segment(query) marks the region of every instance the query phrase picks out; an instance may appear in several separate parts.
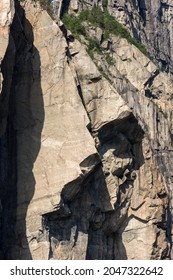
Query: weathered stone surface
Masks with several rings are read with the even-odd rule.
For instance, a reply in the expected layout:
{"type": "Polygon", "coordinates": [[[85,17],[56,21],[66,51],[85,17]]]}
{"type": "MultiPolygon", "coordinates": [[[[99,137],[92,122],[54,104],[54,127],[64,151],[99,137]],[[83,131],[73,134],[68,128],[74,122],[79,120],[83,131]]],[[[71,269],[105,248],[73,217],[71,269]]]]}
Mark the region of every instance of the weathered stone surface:
{"type": "MultiPolygon", "coordinates": [[[[29,3],[25,3],[25,16],[27,17],[20,20],[24,22],[24,30],[28,40],[27,43],[28,51],[22,55],[28,62],[24,64],[19,64],[20,77],[15,86],[15,93],[16,111],[14,123],[17,134],[17,142],[18,156],[17,169],[19,169],[17,185],[18,192],[17,205],[17,217],[16,234],[21,235],[23,230],[20,225],[21,220],[26,219],[26,233],[29,241],[31,252],[35,252],[33,257],[37,259],[49,256],[49,251],[45,254],[44,250],[50,250],[44,240],[38,243],[36,249],[36,242],[30,242],[34,238],[38,238],[39,232],[42,228],[42,215],[54,211],[60,201],[60,196],[63,188],[66,184],[70,184],[66,195],[71,200],[78,190],[83,179],[93,168],[98,163],[98,158],[95,156],[97,152],[94,146],[94,142],[87,129],[89,120],[79,97],[73,76],[66,60],[66,52],[67,44],[61,32],[58,27],[50,18],[45,11],[41,11],[29,3]],[[82,163],[89,157],[91,162],[88,161],[87,169],[82,170],[82,163]],[[35,20],[39,17],[39,21],[35,20]]],[[[18,250],[16,247],[16,258],[25,258],[25,253],[18,257],[18,250]]]]}
{"type": "MultiPolygon", "coordinates": [[[[171,226],[168,196],[172,190],[172,153],[171,146],[172,116],[172,82],[167,74],[160,72],[155,64],[135,47],[125,40],[111,36],[111,49],[108,41],[102,42],[102,30],[85,23],[89,34],[97,38],[103,49],[103,54],[93,53],[93,61],[87,52],[84,39],[82,44],[61,26],[63,33],[57,25],[39,5],[26,0],[21,4],[15,0],[16,15],[13,22],[7,20],[7,26],[12,23],[9,43],[4,62],[4,79],[6,87],[2,95],[8,96],[6,103],[6,113],[0,117],[4,122],[0,144],[1,160],[0,177],[2,200],[0,208],[2,219],[0,226],[1,233],[0,254],[4,259],[101,259],[164,259],[171,256],[167,246],[171,244],[170,230],[171,226]],[[109,64],[105,58],[105,54],[109,54],[114,62],[109,64]]],[[[139,7],[135,0],[133,6],[125,1],[108,1],[108,10],[130,29],[133,22],[138,22],[139,13],[135,14],[133,20],[129,16],[139,7]]],[[[78,1],[69,1],[69,13],[75,13],[94,4],[101,5],[102,1],[89,1],[83,5],[78,1]]],[[[64,3],[60,0],[59,5],[64,9],[64,3]]],[[[4,111],[1,106],[0,115],[4,111]]]]}
{"type": "MultiPolygon", "coordinates": [[[[135,122],[131,116],[130,110],[126,110],[121,99],[111,99],[111,106],[99,114],[99,111],[104,107],[105,99],[112,97],[108,93],[108,89],[102,92],[102,84],[106,83],[103,77],[101,80],[95,67],[94,84],[89,77],[87,68],[87,74],[83,73],[82,63],[79,61],[85,61],[85,65],[92,65],[85,59],[84,51],[79,46],[78,51],[72,60],[75,66],[84,102],[91,119],[91,128],[95,136],[96,145],[101,156],[107,189],[110,199],[110,203],[104,204],[104,211],[110,211],[115,209],[115,213],[112,212],[112,217],[107,218],[103,225],[104,231],[103,235],[108,232],[116,233],[117,238],[114,253],[115,259],[124,258],[163,258],[167,249],[166,237],[162,238],[163,246],[161,250],[159,248],[153,252],[153,244],[156,242],[158,233],[164,236],[164,229],[161,234],[157,232],[157,225],[153,226],[153,222],[156,224],[163,224],[167,206],[167,201],[159,198],[162,193],[166,198],[165,187],[161,177],[157,168],[157,164],[154,159],[146,139],[142,141],[143,133],[135,122]],[[121,243],[122,238],[125,236],[124,225],[128,225],[128,219],[135,216],[141,228],[141,238],[144,238],[143,228],[147,233],[147,228],[151,226],[153,239],[147,243],[146,252],[141,253],[136,251],[132,254],[130,253],[134,245],[129,243],[124,240],[123,245],[127,252],[125,253],[121,243]],[[120,119],[116,114],[113,121],[112,114],[114,111],[112,103],[120,106],[124,111],[120,119]],[[98,116],[99,122],[103,117],[105,118],[104,125],[95,125],[98,116]],[[92,98],[94,98],[94,104],[91,108],[92,98]],[[118,250],[116,246],[121,249],[118,250]]],[[[125,67],[128,80],[139,90],[143,89],[148,80],[155,75],[156,68],[154,64],[134,47],[129,45],[126,40],[118,39],[112,49],[116,58],[116,67],[123,77],[122,71],[120,67],[125,67]],[[133,71],[133,75],[130,75],[127,56],[133,61],[132,64],[138,71],[133,71]],[[122,48],[125,44],[125,49],[122,48]]],[[[150,120],[147,122],[148,132],[152,134],[149,137],[151,142],[155,134],[152,127],[151,118],[143,114],[149,114],[149,110],[138,109],[140,103],[143,107],[145,103],[151,104],[148,98],[139,93],[135,92],[132,98],[135,104],[130,103],[131,97],[131,92],[127,92],[126,97],[130,106],[141,119],[141,124],[147,133],[145,125],[146,120],[150,120]],[[142,98],[142,102],[137,102],[137,97],[142,98]]],[[[162,144],[169,139],[168,131],[162,144]]],[[[73,51],[74,42],[68,46],[73,51]]],[[[89,245],[89,252],[93,245],[89,245]]],[[[109,86],[111,90],[115,87],[109,86]]],[[[152,144],[157,140],[154,138],[152,144]]],[[[115,90],[114,94],[119,94],[115,90]]],[[[104,258],[104,252],[101,257],[104,258]]],[[[117,79],[115,83],[119,83],[117,79]]],[[[152,106],[156,106],[151,102],[152,106]]],[[[118,107],[116,111],[118,114],[118,107]]]]}
{"type": "Polygon", "coordinates": [[[172,76],[172,46],[173,42],[172,33],[172,7],[173,1],[162,1],[158,0],[154,1],[139,1],[135,0],[131,1],[124,0],[126,1],[117,0],[119,1],[108,0],[108,6],[109,12],[119,21],[128,28],[135,37],[140,39],[145,45],[148,51],[151,55],[159,64],[161,68],[165,71],[170,71],[172,76]]]}

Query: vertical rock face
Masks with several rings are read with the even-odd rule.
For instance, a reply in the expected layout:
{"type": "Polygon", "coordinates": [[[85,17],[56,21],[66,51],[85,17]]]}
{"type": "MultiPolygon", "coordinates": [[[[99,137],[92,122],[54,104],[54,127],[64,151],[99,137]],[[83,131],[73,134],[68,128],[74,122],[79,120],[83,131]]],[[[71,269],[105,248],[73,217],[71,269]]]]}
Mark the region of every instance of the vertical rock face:
{"type": "MultiPolygon", "coordinates": [[[[171,228],[170,197],[172,189],[172,150],[171,146],[172,126],[172,82],[166,74],[159,71],[157,67],[134,46],[119,37],[111,36],[111,51],[107,49],[114,62],[108,65],[101,54],[95,53],[92,58],[87,53],[85,44],[78,41],[61,24],[61,29],[38,4],[30,1],[3,1],[0,5],[0,54],[2,58],[1,71],[0,122],[0,200],[0,254],[2,259],[149,259],[164,259],[170,257],[171,239],[171,228]],[[98,62],[109,76],[103,75],[94,61],[98,62]]],[[[113,15],[121,21],[126,20],[129,15],[130,4],[125,1],[108,1],[108,8],[113,15]]],[[[97,4],[101,6],[103,1],[69,1],[67,10],[77,12],[84,8],[97,4]]],[[[142,6],[142,1],[132,1],[134,9],[140,13],[147,8],[142,6]]],[[[102,32],[93,28],[92,32],[97,35],[102,32]]],[[[60,1],[63,9],[65,1],[60,1]]],[[[155,2],[153,9],[157,9],[155,2]]],[[[141,32],[145,33],[144,27],[141,32]]],[[[129,17],[129,22],[133,23],[129,17]]]]}
{"type": "Polygon", "coordinates": [[[84,177],[90,172],[98,160],[93,140],[86,127],[89,122],[88,117],[83,107],[70,69],[66,60],[66,49],[67,45],[59,28],[50,18],[46,12],[41,10],[39,6],[34,8],[32,4],[25,3],[25,11],[16,1],[16,13],[11,30],[16,49],[16,53],[14,77],[12,86],[14,89],[14,101],[15,111],[13,115],[13,126],[15,131],[16,137],[17,163],[16,161],[17,177],[16,186],[17,190],[15,236],[16,241],[11,249],[12,258],[17,259],[31,258],[30,249],[32,253],[37,252],[37,255],[32,255],[32,258],[36,258],[47,259],[49,255],[49,244],[46,236],[42,236],[42,215],[53,211],[57,208],[60,201],[60,195],[63,188],[66,184],[69,184],[69,197],[73,197],[76,193],[84,177]],[[82,168],[82,163],[88,158],[89,162],[85,169],[82,168]],[[70,181],[72,185],[72,192],[70,189],[70,181]],[[41,239],[41,244],[36,241],[41,239]]]}

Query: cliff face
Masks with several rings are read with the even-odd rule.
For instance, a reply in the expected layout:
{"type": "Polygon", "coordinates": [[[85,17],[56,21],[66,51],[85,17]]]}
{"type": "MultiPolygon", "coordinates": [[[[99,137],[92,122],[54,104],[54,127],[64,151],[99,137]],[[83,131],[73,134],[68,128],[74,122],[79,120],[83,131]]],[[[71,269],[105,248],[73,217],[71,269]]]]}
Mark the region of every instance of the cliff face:
{"type": "MultiPolygon", "coordinates": [[[[40,6],[29,1],[12,1],[2,0],[4,9],[0,9],[0,36],[1,67],[0,126],[0,197],[1,201],[0,210],[1,221],[0,226],[0,251],[2,259],[163,259],[170,258],[172,242],[171,231],[172,160],[172,81],[167,74],[160,71],[156,65],[137,48],[125,39],[111,34],[108,39],[103,39],[103,30],[86,22],[82,23],[88,36],[79,36],[78,41],[65,27],[60,21],[59,27],[40,6]],[[93,48],[89,55],[87,49],[89,37],[98,38],[100,53],[93,48]],[[15,16],[13,5],[15,3],[15,16]]],[[[119,19],[120,7],[126,7],[126,1],[108,1],[108,10],[119,19]]],[[[70,13],[79,13],[86,5],[81,6],[79,1],[70,1],[65,8],[63,0],[62,9],[66,9],[70,13]]],[[[138,11],[140,3],[133,3],[138,11]]],[[[90,10],[94,1],[87,1],[90,5],[90,10]]],[[[95,1],[96,4],[102,5],[102,1],[95,1]]],[[[123,15],[128,15],[123,8],[123,15]]],[[[144,28],[138,31],[145,32],[144,28]]]]}
{"type": "MultiPolygon", "coordinates": [[[[112,15],[121,23],[130,30],[131,34],[140,40],[146,47],[152,58],[159,66],[162,70],[168,72],[172,77],[173,69],[173,44],[172,30],[173,24],[172,18],[173,12],[173,0],[134,0],[130,1],[126,0],[86,0],[88,1],[70,0],[70,7],[71,11],[77,12],[84,8],[90,8],[96,5],[103,7],[107,7],[108,11],[112,15]]],[[[65,1],[63,1],[65,5],[65,1]]]]}
{"type": "Polygon", "coordinates": [[[152,56],[159,65],[163,71],[169,72],[172,77],[173,69],[173,54],[172,50],[173,44],[172,30],[173,24],[172,18],[173,12],[173,1],[169,0],[158,0],[154,1],[150,0],[144,0],[122,1],[114,1],[110,0],[108,4],[110,12],[112,11],[113,15],[127,27],[131,30],[132,34],[143,42],[152,56]]]}

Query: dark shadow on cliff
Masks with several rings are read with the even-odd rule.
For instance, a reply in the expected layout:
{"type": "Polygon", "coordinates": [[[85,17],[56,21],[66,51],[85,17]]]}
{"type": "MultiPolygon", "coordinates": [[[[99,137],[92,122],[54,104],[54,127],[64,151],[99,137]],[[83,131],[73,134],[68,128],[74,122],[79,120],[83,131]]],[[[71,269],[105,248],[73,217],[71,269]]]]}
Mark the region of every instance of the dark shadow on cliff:
{"type": "Polygon", "coordinates": [[[101,248],[99,239],[98,238],[97,250],[93,250],[96,245],[92,243],[96,233],[104,239],[106,239],[102,227],[104,220],[103,206],[105,205],[111,209],[110,198],[106,185],[103,170],[100,162],[83,181],[75,181],[70,183],[63,189],[62,198],[57,211],[50,213],[44,215],[43,220],[44,229],[48,230],[50,243],[52,250],[49,258],[53,257],[57,259],[65,258],[66,252],[69,252],[68,258],[75,253],[75,247],[80,247],[78,257],[80,258],[81,254],[86,254],[86,259],[107,259],[106,248],[106,244],[101,248]],[[92,255],[88,255],[88,251],[87,247],[91,247],[92,255]]]}
{"type": "MultiPolygon", "coordinates": [[[[112,206],[111,199],[107,184],[103,166],[101,162],[87,176],[84,180],[80,178],[66,185],[62,192],[62,199],[57,211],[44,215],[43,221],[44,229],[48,231],[52,250],[49,258],[56,258],[60,259],[65,256],[66,252],[70,252],[69,258],[75,255],[75,246],[79,253],[77,257],[81,258],[81,252],[86,252],[85,258],[88,260],[94,259],[104,260],[127,259],[126,249],[123,242],[122,235],[122,229],[127,220],[127,214],[130,203],[131,195],[133,188],[133,182],[135,179],[135,170],[138,170],[144,162],[142,151],[142,145],[143,132],[134,116],[130,115],[129,117],[106,124],[99,132],[99,139],[102,145],[98,150],[101,158],[108,151],[114,150],[113,156],[124,159],[128,158],[130,154],[134,158],[134,162],[129,165],[129,171],[126,175],[126,181],[122,184],[118,186],[119,190],[117,196],[117,202],[112,206]],[[122,198],[126,196],[125,200],[122,198]]],[[[122,167],[122,174],[125,171],[122,167]]],[[[116,197],[116,188],[115,195],[116,197]]]]}
{"type": "Polygon", "coordinates": [[[62,1],[62,3],[61,16],[62,16],[69,10],[70,2],[72,0],[65,0],[67,1],[62,1]]]}
{"type": "Polygon", "coordinates": [[[11,233],[13,229],[15,221],[15,211],[12,211],[8,216],[7,213],[8,210],[11,206],[11,209],[16,209],[16,196],[15,185],[16,181],[15,170],[15,152],[13,148],[15,145],[15,137],[12,131],[11,125],[7,125],[7,121],[9,108],[9,99],[11,88],[11,84],[12,80],[15,55],[13,40],[11,36],[9,38],[9,44],[5,55],[2,61],[1,68],[3,78],[2,87],[0,95],[0,221],[0,259],[4,258],[3,250],[4,246],[4,235],[9,239],[8,243],[12,243],[11,237],[11,233]]]}
{"type": "MultiPolygon", "coordinates": [[[[9,114],[7,127],[5,135],[6,151],[6,156],[3,158],[7,165],[6,178],[4,185],[6,191],[3,191],[2,212],[2,250],[4,259],[32,259],[27,238],[26,217],[28,206],[33,197],[35,189],[35,178],[32,170],[40,149],[41,143],[41,136],[44,120],[44,106],[41,85],[41,79],[40,58],[39,53],[34,44],[34,39],[32,26],[25,16],[25,13],[19,2],[15,2],[15,8],[16,12],[11,27],[11,37],[16,50],[15,61],[11,86],[9,105],[9,114]]],[[[9,63],[10,56],[10,52],[7,51],[4,64],[9,63]]],[[[4,89],[6,92],[5,83],[9,83],[5,79],[7,74],[4,66],[4,89]]]]}
{"type": "Polygon", "coordinates": [[[146,16],[146,12],[147,8],[146,5],[145,0],[144,1],[138,0],[137,0],[138,2],[139,10],[139,14],[143,20],[144,26],[146,26],[146,19],[147,21],[146,16]]]}

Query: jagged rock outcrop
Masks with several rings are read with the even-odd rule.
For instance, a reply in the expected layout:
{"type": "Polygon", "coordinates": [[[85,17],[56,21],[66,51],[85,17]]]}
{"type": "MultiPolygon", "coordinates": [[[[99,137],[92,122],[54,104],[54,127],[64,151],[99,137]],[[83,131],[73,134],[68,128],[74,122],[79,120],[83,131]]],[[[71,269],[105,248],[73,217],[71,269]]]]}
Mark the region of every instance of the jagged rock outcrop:
{"type": "MultiPolygon", "coordinates": [[[[0,178],[0,194],[1,198],[0,211],[1,218],[0,231],[0,253],[2,259],[163,259],[171,257],[171,228],[170,197],[172,185],[172,82],[166,73],[160,72],[157,66],[134,46],[124,39],[111,35],[111,49],[108,41],[100,42],[112,59],[110,65],[105,59],[105,53],[93,53],[92,60],[86,49],[86,38],[80,38],[80,42],[60,23],[60,28],[40,6],[29,1],[8,1],[4,1],[15,5],[15,15],[13,20],[13,9],[5,9],[5,13],[10,19],[3,21],[7,29],[11,26],[2,50],[2,72],[3,82],[1,86],[0,113],[1,129],[0,148],[1,157],[0,178]]],[[[68,11],[77,13],[83,6],[77,1],[69,1],[68,11]]],[[[90,28],[86,22],[86,29],[101,38],[102,29],[90,28]]],[[[91,8],[94,3],[101,5],[103,1],[86,1],[91,8]]],[[[0,8],[0,19],[4,17],[2,12],[0,8]]],[[[126,1],[121,1],[121,6],[125,5],[126,1]]]]}
{"type": "MultiPolygon", "coordinates": [[[[84,57],[83,52],[79,46],[77,51],[75,42],[69,43],[69,47],[72,52],[77,54],[72,59],[75,67],[81,90],[86,108],[90,115],[92,125],[92,129],[98,149],[100,155],[101,155],[104,173],[111,204],[115,209],[115,213],[112,213],[112,218],[108,219],[105,223],[109,223],[109,232],[116,232],[118,245],[114,251],[119,251],[119,255],[115,253],[115,258],[124,258],[122,251],[122,246],[118,241],[121,235],[126,251],[126,258],[156,258],[166,250],[166,243],[164,243],[164,223],[162,219],[166,213],[167,204],[166,195],[166,191],[162,177],[162,173],[159,175],[158,165],[155,158],[154,149],[158,149],[153,145],[170,145],[169,133],[165,134],[169,126],[164,124],[164,116],[160,126],[163,132],[159,132],[161,136],[161,140],[155,138],[158,134],[157,132],[156,117],[154,113],[157,107],[141,93],[136,91],[132,86],[133,91],[126,87],[126,94],[122,95],[127,100],[129,107],[133,108],[134,114],[138,116],[139,122],[146,133],[145,137],[142,130],[135,122],[134,117],[126,117],[126,121],[121,123],[110,123],[101,133],[99,127],[95,127],[95,119],[102,105],[101,101],[103,97],[100,95],[101,91],[99,86],[100,80],[93,84],[88,82],[88,68],[85,75],[80,76],[83,71],[80,57],[84,57]],[[134,247],[138,248],[137,244],[138,237],[144,243],[143,247],[147,246],[148,250],[135,251],[134,247]],[[165,244],[164,250],[160,253],[151,246],[155,243],[159,242],[157,247],[161,248],[161,244],[165,244]],[[145,236],[150,229],[152,238],[146,245],[145,241],[145,236]],[[94,96],[97,91],[100,97],[94,98],[94,106],[92,106],[92,92],[94,96]],[[161,223],[163,228],[157,232],[160,223],[158,219],[158,211],[162,221],[161,223]],[[156,219],[157,226],[154,229],[151,221],[156,219]],[[146,111],[139,106],[149,107],[146,111]],[[151,193],[147,191],[148,187],[152,189],[151,193]],[[138,204],[133,207],[133,201],[138,204]],[[155,236],[160,236],[160,241],[155,236]],[[97,102],[101,106],[97,107],[97,102]],[[121,142],[121,146],[116,145],[121,142]],[[117,186],[115,195],[115,186],[117,186]],[[152,205],[155,205],[155,211],[152,205]],[[143,186],[140,185],[143,181],[143,186]]],[[[121,39],[128,46],[129,52],[133,50],[138,53],[138,58],[140,62],[140,66],[146,65],[147,81],[152,74],[156,66],[148,64],[150,61],[134,47],[126,42],[128,41],[121,39]]],[[[120,78],[113,77],[114,82],[120,96],[122,91],[122,83],[118,81],[120,78]]],[[[111,106],[109,105],[110,110],[103,108],[104,112],[101,116],[106,112],[108,120],[113,110],[113,101],[110,96],[111,106]]],[[[123,66],[123,61],[119,62],[116,56],[114,67],[123,66]]],[[[139,89],[141,89],[140,80],[138,77],[139,71],[133,77],[133,81],[139,81],[139,89]]],[[[141,69],[143,76],[143,81],[145,85],[145,68],[141,69]]],[[[123,51],[120,41],[118,42],[119,50],[123,51]]],[[[137,62],[133,61],[134,67],[140,67],[137,62]]],[[[123,56],[128,53],[126,48],[123,56]]],[[[118,51],[114,48],[116,55],[118,55],[118,51]]],[[[135,59],[133,52],[130,56],[135,59]]],[[[164,115],[160,113],[160,119],[164,115]]],[[[110,69],[113,74],[115,70],[110,69]]],[[[99,120],[101,119],[99,114],[99,120]]]]}

